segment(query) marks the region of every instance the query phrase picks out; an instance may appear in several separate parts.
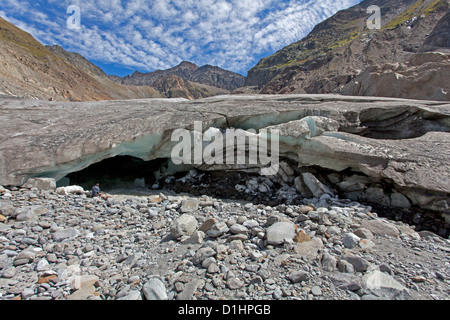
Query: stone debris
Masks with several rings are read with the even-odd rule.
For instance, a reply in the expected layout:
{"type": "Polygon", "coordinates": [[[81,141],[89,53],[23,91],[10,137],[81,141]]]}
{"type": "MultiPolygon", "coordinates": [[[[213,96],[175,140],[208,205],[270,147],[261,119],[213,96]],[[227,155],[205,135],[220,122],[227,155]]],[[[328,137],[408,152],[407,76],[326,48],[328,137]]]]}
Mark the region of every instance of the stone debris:
{"type": "MultiPolygon", "coordinates": [[[[107,197],[90,198],[87,192],[61,192],[45,187],[41,190],[30,184],[31,188],[0,188],[0,212],[5,218],[0,224],[0,299],[55,300],[158,300],[279,299],[294,300],[317,299],[351,300],[388,299],[448,299],[450,292],[450,241],[430,231],[415,231],[413,226],[379,217],[371,207],[327,193],[317,198],[304,198],[297,202],[269,205],[235,199],[227,200],[206,195],[197,196],[180,194],[167,190],[147,190],[153,194],[142,196],[111,195],[107,197]],[[20,219],[25,213],[33,218],[20,219]]],[[[261,180],[255,179],[257,192],[268,193],[258,187],[261,180]]],[[[351,192],[360,187],[348,185],[344,187],[351,192]]],[[[293,200],[298,194],[294,187],[290,196],[293,200]]]]}

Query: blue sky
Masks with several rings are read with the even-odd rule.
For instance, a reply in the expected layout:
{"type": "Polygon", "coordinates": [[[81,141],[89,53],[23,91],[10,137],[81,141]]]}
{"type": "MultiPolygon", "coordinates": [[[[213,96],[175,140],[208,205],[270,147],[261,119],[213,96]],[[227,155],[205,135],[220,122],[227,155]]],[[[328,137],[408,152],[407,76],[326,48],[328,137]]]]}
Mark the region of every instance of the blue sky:
{"type": "Polygon", "coordinates": [[[142,72],[146,72],[173,67],[183,61],[190,61],[200,66],[207,64],[214,65],[245,75],[261,58],[268,56],[287,45],[300,40],[309,33],[316,24],[329,17],[339,10],[351,7],[361,0],[293,0],[289,1],[277,0],[124,0],[95,0],[91,1],[75,0],[1,0],[0,16],[31,34],[43,44],[58,44],[67,50],[79,53],[103,69],[107,74],[126,75],[138,70],[142,72]],[[67,9],[71,4],[80,8],[80,29],[67,28],[67,19],[73,16],[73,12],[67,13],[67,9]]]}

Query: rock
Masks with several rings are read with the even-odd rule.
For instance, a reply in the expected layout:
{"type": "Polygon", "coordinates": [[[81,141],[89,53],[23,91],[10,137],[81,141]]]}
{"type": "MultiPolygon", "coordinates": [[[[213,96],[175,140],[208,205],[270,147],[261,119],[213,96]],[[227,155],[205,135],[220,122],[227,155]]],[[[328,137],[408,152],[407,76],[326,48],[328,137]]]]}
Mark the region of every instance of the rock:
{"type": "Polygon", "coordinates": [[[316,259],[318,255],[319,251],[323,246],[323,243],[318,237],[314,238],[310,241],[301,243],[296,243],[294,246],[293,251],[297,254],[305,257],[312,260],[316,259]]]}
{"type": "Polygon", "coordinates": [[[389,236],[398,237],[400,233],[398,229],[391,223],[384,221],[380,219],[376,219],[374,220],[365,220],[361,223],[362,227],[363,227],[371,231],[373,234],[383,236],[389,236]]]}
{"type": "Polygon", "coordinates": [[[194,255],[192,260],[194,264],[201,264],[206,258],[211,257],[216,255],[216,251],[210,247],[203,247],[196,251],[196,252],[194,255]]]}
{"type": "Polygon", "coordinates": [[[234,234],[247,234],[248,230],[245,226],[236,223],[231,226],[229,231],[234,234]]]}
{"type": "Polygon", "coordinates": [[[240,289],[241,288],[245,285],[239,278],[235,277],[230,277],[232,278],[227,279],[227,287],[232,290],[240,289]]]}
{"type": "Polygon", "coordinates": [[[359,277],[346,273],[336,273],[331,276],[331,280],[336,287],[341,289],[343,290],[356,291],[360,289],[361,287],[361,281],[359,277]]]}
{"type": "Polygon", "coordinates": [[[296,234],[294,238],[294,242],[301,243],[306,242],[311,240],[310,236],[303,230],[300,229],[296,234]]]}
{"type": "Polygon", "coordinates": [[[362,249],[370,249],[375,247],[377,245],[374,242],[368,239],[361,239],[358,244],[362,249]]]}
{"type": "Polygon", "coordinates": [[[90,297],[94,295],[95,291],[95,287],[92,285],[86,285],[77,290],[70,295],[66,297],[66,300],[86,300],[90,297]]]}
{"type": "Polygon", "coordinates": [[[41,215],[47,212],[49,210],[43,206],[38,205],[36,206],[29,206],[23,207],[16,209],[13,215],[11,216],[15,217],[16,221],[24,221],[31,222],[36,220],[41,215]]]}
{"type": "Polygon", "coordinates": [[[60,230],[55,232],[52,236],[53,241],[57,242],[61,242],[70,240],[75,238],[79,236],[80,232],[77,229],[71,228],[67,229],[60,230]]]}
{"type": "Polygon", "coordinates": [[[390,202],[392,207],[403,208],[410,208],[411,206],[411,204],[407,197],[400,193],[392,193],[390,196],[390,202]]]}
{"type": "Polygon", "coordinates": [[[418,233],[408,226],[396,226],[398,230],[399,230],[402,235],[406,235],[416,240],[420,240],[421,237],[420,237],[419,233],[418,233]]]}
{"type": "Polygon", "coordinates": [[[382,205],[386,207],[390,207],[390,200],[389,196],[385,194],[383,189],[380,187],[370,187],[368,188],[367,188],[362,196],[362,199],[367,201],[369,202],[376,203],[382,205]]]}
{"type": "Polygon", "coordinates": [[[365,272],[369,268],[370,264],[367,260],[358,256],[354,255],[345,255],[341,257],[343,258],[342,259],[348,262],[353,266],[355,271],[358,272],[365,272]]]}
{"type": "Polygon", "coordinates": [[[355,230],[354,234],[359,237],[363,239],[368,239],[370,240],[374,238],[373,234],[369,229],[365,228],[359,228],[355,230]]]}
{"type": "Polygon", "coordinates": [[[26,250],[21,251],[20,253],[15,256],[14,261],[14,266],[16,266],[33,262],[36,256],[34,252],[26,249],[26,250]]]}
{"type": "Polygon", "coordinates": [[[313,211],[316,209],[312,206],[308,205],[301,205],[297,210],[298,213],[300,214],[304,214],[304,215],[311,211],[313,211]]]}
{"type": "Polygon", "coordinates": [[[13,264],[9,264],[5,266],[2,271],[2,277],[7,279],[12,278],[14,277],[16,273],[16,269],[13,264]]]}
{"type": "Polygon", "coordinates": [[[278,245],[282,244],[286,240],[292,240],[295,236],[295,226],[293,223],[289,222],[277,222],[272,225],[268,228],[266,233],[267,243],[273,245],[278,245]]]}
{"type": "Polygon", "coordinates": [[[190,198],[188,199],[182,200],[182,202],[180,210],[183,213],[192,212],[198,210],[199,204],[199,203],[198,199],[194,198],[190,198]]]}
{"type": "Polygon", "coordinates": [[[348,273],[352,274],[356,271],[355,270],[352,264],[345,260],[341,259],[339,259],[337,263],[337,267],[340,272],[344,273],[348,273]]]}
{"type": "Polygon", "coordinates": [[[98,284],[99,282],[99,277],[95,275],[74,275],[70,283],[72,289],[77,290],[82,288],[85,286],[93,286],[98,284]]]}
{"type": "Polygon", "coordinates": [[[218,222],[214,224],[207,233],[210,237],[216,238],[228,232],[229,229],[226,223],[224,222],[218,222]]]}
{"type": "Polygon", "coordinates": [[[118,300],[142,300],[142,296],[141,292],[140,292],[136,290],[131,290],[129,293],[124,296],[117,299],[118,300]]]}
{"type": "Polygon", "coordinates": [[[295,172],[294,171],[289,164],[285,161],[280,161],[279,165],[279,169],[278,173],[281,177],[284,182],[289,183],[293,181],[295,172]]]}
{"type": "Polygon", "coordinates": [[[347,248],[351,249],[355,248],[358,244],[360,240],[360,238],[356,235],[352,233],[345,233],[343,239],[343,245],[347,248]]]}
{"type": "Polygon", "coordinates": [[[289,280],[294,283],[298,283],[303,281],[307,281],[309,279],[309,275],[307,272],[303,271],[294,271],[289,274],[288,277],[289,280]]]}
{"type": "Polygon", "coordinates": [[[313,196],[311,192],[304,182],[301,176],[298,177],[297,176],[294,180],[295,187],[297,191],[302,197],[309,198],[313,197],[313,196]]]}
{"type": "Polygon", "coordinates": [[[244,247],[242,241],[243,240],[236,239],[231,241],[230,242],[229,247],[231,248],[229,249],[240,251],[240,252],[244,251],[244,247]]]}
{"type": "Polygon", "coordinates": [[[301,175],[304,183],[309,190],[315,199],[316,198],[320,198],[322,195],[327,194],[332,194],[331,190],[326,186],[319,181],[313,174],[309,173],[302,173],[301,175]]]}
{"type": "Polygon", "coordinates": [[[58,275],[56,274],[47,274],[45,271],[43,274],[39,275],[37,284],[48,283],[53,280],[57,280],[58,279],[58,275]]]}
{"type": "Polygon", "coordinates": [[[39,272],[44,271],[49,269],[49,264],[47,260],[45,259],[41,259],[36,265],[35,270],[39,272]]]}
{"type": "Polygon", "coordinates": [[[22,186],[22,187],[30,189],[34,187],[35,187],[40,190],[45,191],[54,191],[56,188],[56,183],[55,179],[51,178],[29,178],[22,186]]]}
{"type": "Polygon", "coordinates": [[[60,187],[55,190],[56,193],[60,195],[77,194],[82,194],[84,193],[84,189],[80,186],[68,186],[64,187],[60,187]]]}
{"type": "Polygon", "coordinates": [[[207,271],[209,274],[218,273],[220,272],[220,268],[219,267],[216,263],[212,263],[208,266],[207,271]]]}
{"type": "Polygon", "coordinates": [[[199,231],[201,231],[205,233],[207,233],[210,229],[215,223],[220,222],[215,218],[211,218],[209,219],[208,219],[204,222],[202,224],[199,229],[199,231]]]}
{"type": "Polygon", "coordinates": [[[172,237],[177,238],[178,238],[184,235],[190,236],[191,235],[196,231],[198,224],[197,220],[192,215],[184,214],[177,219],[173,222],[170,228],[170,230],[172,237]]]}
{"type": "Polygon", "coordinates": [[[195,231],[190,237],[183,241],[181,242],[184,244],[202,244],[205,237],[205,233],[202,231],[195,231]]]}
{"type": "Polygon", "coordinates": [[[142,289],[142,291],[146,300],[167,300],[168,298],[166,290],[164,283],[160,280],[156,278],[152,278],[145,283],[142,289]]]}
{"type": "Polygon", "coordinates": [[[24,300],[29,298],[35,295],[35,290],[32,288],[25,288],[21,293],[21,298],[24,299],[24,300]]]}
{"type": "Polygon", "coordinates": [[[243,222],[243,226],[244,226],[250,229],[254,228],[259,226],[259,225],[258,221],[252,219],[248,219],[250,220],[247,220],[243,222]]]}
{"type": "Polygon", "coordinates": [[[391,276],[378,270],[373,270],[362,277],[362,286],[365,292],[385,299],[392,300],[403,300],[409,298],[410,296],[409,290],[402,285],[398,282],[391,276]]]}
{"type": "Polygon", "coordinates": [[[327,251],[325,251],[322,257],[322,268],[327,271],[332,272],[336,269],[337,261],[338,260],[327,251]]]}
{"type": "Polygon", "coordinates": [[[196,292],[198,288],[203,286],[204,285],[204,281],[202,280],[196,279],[187,283],[181,293],[179,293],[176,299],[179,300],[193,300],[195,292],[196,292]]]}
{"type": "Polygon", "coordinates": [[[354,174],[354,175],[345,178],[344,181],[340,182],[336,184],[338,188],[342,191],[347,193],[354,192],[362,192],[371,181],[369,177],[354,174]]]}
{"type": "Polygon", "coordinates": [[[313,286],[311,289],[311,293],[315,296],[321,296],[323,294],[322,291],[319,286],[313,286]]]}

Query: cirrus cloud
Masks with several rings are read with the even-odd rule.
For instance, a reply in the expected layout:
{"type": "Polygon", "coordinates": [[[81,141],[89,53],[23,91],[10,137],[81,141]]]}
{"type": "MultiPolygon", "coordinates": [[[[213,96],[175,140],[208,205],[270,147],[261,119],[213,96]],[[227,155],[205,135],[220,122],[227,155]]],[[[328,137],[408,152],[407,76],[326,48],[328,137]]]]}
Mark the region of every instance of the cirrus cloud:
{"type": "Polygon", "coordinates": [[[244,74],[262,58],[271,54],[285,46],[302,38],[318,23],[329,17],[339,10],[347,8],[360,2],[360,0],[339,0],[335,1],[317,0],[293,0],[289,1],[273,0],[133,0],[126,1],[114,0],[96,0],[92,1],[78,0],[36,0],[32,2],[25,0],[2,0],[1,16],[28,32],[45,44],[59,44],[68,50],[78,52],[88,59],[144,71],[169,68],[184,60],[193,62],[199,65],[210,64],[244,74]],[[74,30],[66,28],[66,20],[71,15],[66,12],[68,5],[78,5],[81,11],[81,29],[74,30]]]}

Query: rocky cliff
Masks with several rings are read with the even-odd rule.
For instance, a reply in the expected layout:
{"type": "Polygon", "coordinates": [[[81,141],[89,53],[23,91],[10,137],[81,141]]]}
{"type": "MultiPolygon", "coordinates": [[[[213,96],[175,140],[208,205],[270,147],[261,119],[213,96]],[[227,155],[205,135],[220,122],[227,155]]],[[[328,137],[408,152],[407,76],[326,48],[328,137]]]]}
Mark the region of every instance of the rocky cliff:
{"type": "MultiPolygon", "coordinates": [[[[448,41],[448,33],[446,29],[448,22],[448,1],[416,0],[389,1],[379,0],[370,1],[366,0],[355,6],[337,13],[332,17],[317,25],[307,37],[282,49],[273,55],[263,59],[249,71],[246,81],[246,86],[258,86],[261,93],[340,93],[345,86],[359,76],[367,69],[376,66],[380,67],[392,63],[407,63],[415,53],[419,53],[426,49],[445,51],[448,41]],[[370,15],[366,10],[370,5],[378,5],[381,9],[382,25],[380,30],[369,30],[365,24],[370,15]]],[[[393,97],[402,97],[426,99],[434,99],[433,95],[417,96],[413,91],[371,92],[375,95],[387,95],[393,97]]],[[[450,82],[449,74],[442,70],[443,77],[435,89],[447,92],[445,84],[450,82]]],[[[449,95],[439,96],[440,100],[450,100],[449,95]]],[[[372,86],[369,82],[362,85],[367,87],[372,86]]],[[[411,82],[403,87],[414,86],[411,82]]]]}
{"type": "Polygon", "coordinates": [[[429,52],[414,54],[409,60],[402,63],[395,63],[385,64],[381,66],[377,65],[371,66],[344,87],[340,92],[345,95],[374,96],[394,97],[420,99],[437,100],[449,100],[450,84],[449,78],[450,72],[450,54],[445,54],[437,52],[429,52]]]}

